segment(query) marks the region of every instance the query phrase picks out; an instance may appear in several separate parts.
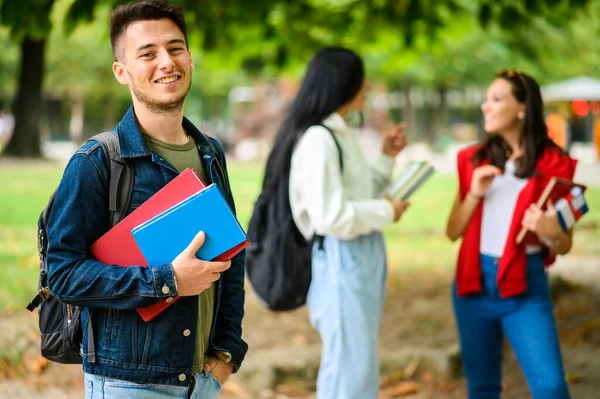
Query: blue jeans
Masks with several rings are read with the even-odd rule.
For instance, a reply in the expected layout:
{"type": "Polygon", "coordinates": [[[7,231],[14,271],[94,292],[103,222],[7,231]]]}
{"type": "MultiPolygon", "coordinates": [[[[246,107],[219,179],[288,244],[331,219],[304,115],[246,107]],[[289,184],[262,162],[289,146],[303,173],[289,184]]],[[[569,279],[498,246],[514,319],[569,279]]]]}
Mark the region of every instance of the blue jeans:
{"type": "Polygon", "coordinates": [[[324,243],[325,250],[318,250],[318,242],[313,249],[312,266],[312,279],[307,301],[311,323],[319,331],[322,341],[322,355],[317,380],[317,399],[374,399],[378,398],[379,384],[378,338],[384,301],[387,267],[384,241],[381,233],[374,233],[347,240],[326,236],[324,243]]]}
{"type": "Polygon", "coordinates": [[[454,307],[462,352],[463,366],[467,381],[470,399],[499,399],[501,392],[501,364],[503,336],[507,338],[521,366],[533,397],[537,399],[569,399],[569,394],[565,380],[559,344],[547,278],[541,256],[537,254],[527,256],[527,292],[504,300],[500,297],[496,283],[498,258],[481,255],[482,282],[483,287],[480,293],[464,297],[457,297],[455,284],[453,289],[454,307]]]}
{"type": "Polygon", "coordinates": [[[190,387],[182,386],[151,384],[140,384],[127,381],[109,378],[86,373],[84,381],[85,385],[85,399],[165,399],[169,398],[176,399],[217,399],[220,394],[222,386],[215,376],[211,373],[202,372],[194,374],[194,380],[190,387]]]}

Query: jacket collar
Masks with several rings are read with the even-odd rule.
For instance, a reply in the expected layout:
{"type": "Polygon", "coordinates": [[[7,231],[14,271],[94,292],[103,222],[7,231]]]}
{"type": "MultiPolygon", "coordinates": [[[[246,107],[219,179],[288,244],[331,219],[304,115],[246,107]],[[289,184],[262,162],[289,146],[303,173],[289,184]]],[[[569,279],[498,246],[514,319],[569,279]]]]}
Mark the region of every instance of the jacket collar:
{"type": "MultiPolygon", "coordinates": [[[[146,144],[138,125],[135,114],[134,109],[132,104],[118,125],[114,128],[119,138],[120,150],[122,158],[133,158],[149,156],[153,154],[146,144]]],[[[184,116],[182,125],[186,131],[194,140],[198,144],[202,147],[208,147],[207,138],[184,116]]]]}

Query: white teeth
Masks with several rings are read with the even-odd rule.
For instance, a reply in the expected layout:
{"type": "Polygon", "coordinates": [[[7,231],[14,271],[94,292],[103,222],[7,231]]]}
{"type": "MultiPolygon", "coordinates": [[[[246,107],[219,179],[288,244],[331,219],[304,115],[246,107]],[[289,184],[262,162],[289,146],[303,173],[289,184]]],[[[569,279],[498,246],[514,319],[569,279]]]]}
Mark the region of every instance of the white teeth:
{"type": "Polygon", "coordinates": [[[176,81],[179,78],[176,76],[171,76],[173,77],[162,78],[157,80],[158,83],[165,84],[171,83],[176,81]]]}

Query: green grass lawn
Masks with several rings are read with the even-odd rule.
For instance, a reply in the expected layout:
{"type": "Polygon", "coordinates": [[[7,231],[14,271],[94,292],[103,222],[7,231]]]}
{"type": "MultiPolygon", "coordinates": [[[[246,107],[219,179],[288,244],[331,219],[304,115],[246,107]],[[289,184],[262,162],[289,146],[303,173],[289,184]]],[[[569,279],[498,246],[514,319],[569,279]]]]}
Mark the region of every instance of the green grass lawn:
{"type": "MultiPolygon", "coordinates": [[[[37,218],[60,179],[64,165],[48,162],[12,162],[0,164],[0,311],[22,310],[36,291],[38,264],[36,241],[37,218]]],[[[388,246],[389,263],[393,269],[420,270],[448,270],[454,267],[457,244],[449,242],[444,235],[445,224],[456,190],[455,176],[438,174],[412,197],[410,209],[398,224],[387,227],[384,232],[388,246]]],[[[246,227],[261,185],[263,168],[257,164],[241,164],[231,163],[229,167],[232,190],[236,199],[239,221],[246,227]]],[[[590,188],[587,197],[591,211],[579,224],[574,253],[600,256],[600,248],[597,244],[600,232],[600,188],[590,188]]]]}

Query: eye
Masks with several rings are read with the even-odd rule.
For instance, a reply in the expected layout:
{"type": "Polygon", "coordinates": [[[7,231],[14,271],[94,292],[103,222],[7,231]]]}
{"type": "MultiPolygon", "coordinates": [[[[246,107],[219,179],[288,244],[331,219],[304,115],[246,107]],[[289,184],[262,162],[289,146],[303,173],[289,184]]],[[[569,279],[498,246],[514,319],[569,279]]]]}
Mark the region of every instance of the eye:
{"type": "Polygon", "coordinates": [[[140,58],[144,58],[148,59],[152,57],[154,54],[149,52],[148,53],[144,53],[140,55],[140,58]]]}
{"type": "Polygon", "coordinates": [[[170,49],[170,52],[175,53],[179,53],[185,50],[183,49],[185,48],[179,47],[174,47],[170,49]]]}

